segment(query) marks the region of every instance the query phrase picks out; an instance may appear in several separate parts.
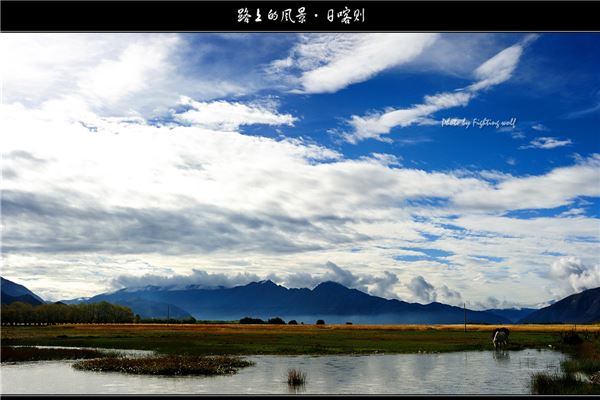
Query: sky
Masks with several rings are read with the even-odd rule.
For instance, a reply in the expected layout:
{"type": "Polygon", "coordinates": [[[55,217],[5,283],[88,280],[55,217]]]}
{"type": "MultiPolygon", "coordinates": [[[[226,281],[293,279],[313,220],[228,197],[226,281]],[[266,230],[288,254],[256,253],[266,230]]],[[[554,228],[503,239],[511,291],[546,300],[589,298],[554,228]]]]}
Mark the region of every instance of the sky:
{"type": "Polygon", "coordinates": [[[1,154],[2,276],[23,284],[47,300],[68,299],[150,284],[175,288],[193,284],[207,287],[240,285],[268,278],[286,287],[311,287],[328,279],[379,296],[421,303],[440,302],[477,309],[540,306],[600,284],[600,33],[295,33],[1,34],[2,56],[1,154]]]}

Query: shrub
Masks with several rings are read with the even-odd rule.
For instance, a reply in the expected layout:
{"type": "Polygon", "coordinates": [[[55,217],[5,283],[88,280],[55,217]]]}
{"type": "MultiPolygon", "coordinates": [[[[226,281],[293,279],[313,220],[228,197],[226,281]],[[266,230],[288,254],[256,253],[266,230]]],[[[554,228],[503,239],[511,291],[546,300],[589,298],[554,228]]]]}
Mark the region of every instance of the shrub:
{"type": "Polygon", "coordinates": [[[295,320],[290,320],[288,323],[288,325],[298,325],[298,322],[295,320]]]}
{"type": "Polygon", "coordinates": [[[316,321],[316,325],[324,325],[325,323],[325,321],[321,319],[320,319],[316,321]]]}
{"type": "Polygon", "coordinates": [[[306,374],[300,370],[294,369],[289,369],[288,372],[287,381],[288,385],[296,386],[297,385],[301,385],[305,384],[306,380],[306,374]]]}
{"type": "Polygon", "coordinates": [[[269,319],[267,323],[270,324],[285,324],[285,321],[282,319],[278,317],[273,318],[269,319]]]}
{"type": "Polygon", "coordinates": [[[347,323],[346,321],[346,325],[353,325],[353,323],[348,321],[347,323]]]}

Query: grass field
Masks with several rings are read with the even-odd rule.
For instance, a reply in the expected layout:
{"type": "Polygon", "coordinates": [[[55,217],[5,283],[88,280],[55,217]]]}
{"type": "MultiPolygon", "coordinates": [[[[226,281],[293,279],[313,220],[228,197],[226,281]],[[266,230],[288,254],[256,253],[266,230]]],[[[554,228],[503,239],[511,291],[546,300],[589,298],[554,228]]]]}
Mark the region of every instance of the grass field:
{"type": "MultiPolygon", "coordinates": [[[[23,345],[39,345],[151,350],[158,352],[160,359],[169,360],[173,357],[221,356],[266,354],[289,355],[307,354],[311,355],[440,352],[475,350],[492,350],[491,331],[497,327],[492,325],[468,325],[466,333],[463,325],[267,325],[211,324],[168,325],[162,324],[75,324],[71,325],[37,326],[19,326],[1,327],[0,336],[2,346],[23,345]]],[[[551,348],[570,354],[570,359],[563,364],[563,373],[557,375],[537,374],[532,379],[532,391],[539,394],[598,394],[600,385],[581,382],[572,377],[574,372],[590,373],[598,367],[600,359],[600,325],[506,325],[511,330],[508,350],[530,348],[544,349],[551,348]],[[584,342],[573,346],[563,343],[562,335],[575,329],[584,342]]],[[[106,359],[84,362],[83,366],[107,368],[104,364],[116,371],[131,366],[106,359]]],[[[167,362],[164,367],[169,371],[172,363],[167,362]]],[[[156,372],[151,368],[150,373],[156,372]]]]}
{"type": "MultiPolygon", "coordinates": [[[[463,325],[262,325],[214,324],[167,325],[161,324],[108,324],[98,325],[77,324],[73,325],[3,327],[0,333],[2,345],[46,345],[151,350],[166,354],[213,355],[286,354],[354,354],[440,352],[474,350],[488,350],[492,348],[490,333],[496,326],[490,325],[468,325],[466,333],[463,325]]],[[[573,331],[574,325],[507,325],[511,331],[508,349],[561,347],[560,332],[573,331]]],[[[600,334],[600,325],[577,325],[577,332],[581,334],[596,337],[600,334]]]]}

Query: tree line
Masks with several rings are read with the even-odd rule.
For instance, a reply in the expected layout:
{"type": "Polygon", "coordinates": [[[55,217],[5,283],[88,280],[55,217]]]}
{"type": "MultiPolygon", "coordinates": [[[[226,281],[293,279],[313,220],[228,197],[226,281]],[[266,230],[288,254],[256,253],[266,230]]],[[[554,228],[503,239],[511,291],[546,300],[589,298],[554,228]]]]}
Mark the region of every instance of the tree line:
{"type": "Polygon", "coordinates": [[[134,322],[134,314],[130,308],[123,306],[113,304],[103,301],[103,302],[88,304],[75,304],[69,305],[61,303],[34,305],[20,302],[16,302],[11,304],[2,304],[0,312],[1,320],[2,325],[10,325],[25,324],[29,325],[42,324],[81,323],[129,323],[134,322]]]}
{"type": "MultiPolygon", "coordinates": [[[[266,321],[259,318],[245,317],[239,320],[239,324],[286,324],[286,322],[280,317],[271,318],[266,321]]],[[[290,325],[298,325],[298,322],[292,318],[287,324],[290,325]]],[[[316,325],[324,325],[326,321],[320,319],[316,321],[316,325]]],[[[303,322],[300,324],[304,324],[303,322]]]]}

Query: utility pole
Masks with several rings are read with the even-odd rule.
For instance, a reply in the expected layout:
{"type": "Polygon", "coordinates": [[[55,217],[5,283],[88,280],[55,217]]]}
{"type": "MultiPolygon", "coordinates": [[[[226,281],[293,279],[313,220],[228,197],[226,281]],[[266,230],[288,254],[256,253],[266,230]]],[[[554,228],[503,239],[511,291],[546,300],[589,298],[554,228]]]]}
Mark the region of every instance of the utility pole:
{"type": "Polygon", "coordinates": [[[467,318],[466,307],[466,303],[463,303],[464,307],[464,330],[465,334],[467,330],[467,318]]]}

